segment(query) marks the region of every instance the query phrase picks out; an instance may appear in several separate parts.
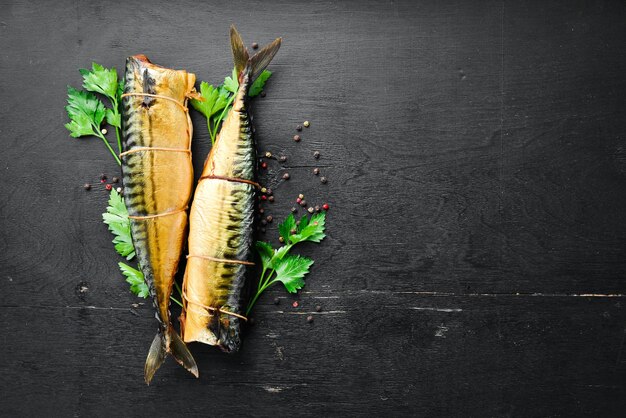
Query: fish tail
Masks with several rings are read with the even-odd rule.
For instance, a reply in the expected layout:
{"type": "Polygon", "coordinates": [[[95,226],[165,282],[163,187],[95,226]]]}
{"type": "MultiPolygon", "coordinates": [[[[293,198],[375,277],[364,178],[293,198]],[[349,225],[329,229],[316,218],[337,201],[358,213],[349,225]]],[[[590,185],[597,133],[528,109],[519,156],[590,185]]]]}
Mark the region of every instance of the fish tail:
{"type": "Polygon", "coordinates": [[[144,371],[145,382],[149,385],[155,373],[164,362],[167,353],[171,353],[175,360],[196,377],[198,377],[198,369],[195,361],[188,349],[171,325],[167,329],[166,334],[159,330],[152,342],[146,361],[144,371]]]}
{"type": "Polygon", "coordinates": [[[231,25],[230,31],[231,45],[235,67],[240,82],[246,72],[249,72],[250,82],[252,82],[269,64],[281,46],[282,38],[278,38],[264,47],[254,55],[250,57],[241,37],[234,25],[231,25]]]}
{"type": "Polygon", "coordinates": [[[150,384],[151,381],[156,371],[158,370],[165,360],[167,350],[165,337],[161,331],[159,331],[154,338],[149,350],[144,369],[144,376],[146,384],[150,384]]]}
{"type": "Polygon", "coordinates": [[[170,351],[175,360],[187,370],[197,378],[199,377],[198,367],[193,357],[185,343],[182,340],[176,331],[170,325],[170,351]]]}

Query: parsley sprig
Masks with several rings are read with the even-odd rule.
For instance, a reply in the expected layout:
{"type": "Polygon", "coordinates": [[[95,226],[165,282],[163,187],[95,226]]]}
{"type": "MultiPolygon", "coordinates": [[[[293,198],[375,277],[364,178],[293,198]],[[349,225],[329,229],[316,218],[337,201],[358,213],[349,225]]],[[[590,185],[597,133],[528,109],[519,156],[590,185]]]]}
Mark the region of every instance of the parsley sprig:
{"type": "Polygon", "coordinates": [[[256,247],[262,262],[262,270],[256,293],[247,307],[246,315],[249,315],[258,298],[266,289],[275,284],[281,282],[289,293],[295,293],[305,285],[304,277],[314,263],[312,259],[298,255],[287,254],[296,244],[307,241],[318,243],[325,238],[325,212],[309,216],[305,215],[297,223],[292,213],[287,217],[284,222],[279,225],[279,233],[286,245],[275,250],[269,243],[261,241],[256,242],[256,247]]]}
{"type": "MultiPolygon", "coordinates": [[[[223,83],[216,87],[204,81],[200,83],[200,99],[191,99],[190,102],[193,108],[202,113],[207,120],[207,127],[213,145],[214,144],[221,125],[232,105],[239,86],[238,77],[234,68],[231,76],[225,78],[223,83]]],[[[248,97],[255,97],[261,93],[266,82],[272,74],[269,70],[264,70],[257,78],[249,88],[248,93],[248,97]]]]}
{"type": "Polygon", "coordinates": [[[120,135],[121,123],[121,116],[119,110],[123,88],[123,80],[118,82],[118,76],[115,68],[108,69],[94,62],[91,70],[81,69],[79,70],[83,78],[83,87],[86,91],[77,90],[68,85],[68,104],[65,108],[71,121],[64,126],[70,131],[71,137],[95,136],[101,139],[118,164],[122,165],[117,154],[121,151],[121,139],[120,135]],[[118,149],[118,153],[115,152],[102,132],[101,126],[105,120],[110,125],[115,128],[118,149]],[[108,99],[110,107],[106,106],[94,93],[100,94],[108,99]]]}
{"type": "MultiPolygon", "coordinates": [[[[118,254],[130,261],[134,258],[136,254],[131,235],[130,221],[127,210],[122,197],[115,189],[111,191],[106,212],[102,214],[103,221],[114,235],[113,243],[118,254]]],[[[118,265],[122,273],[126,278],[127,283],[129,283],[131,292],[140,297],[145,298],[149,297],[149,289],[144,279],[144,276],[140,269],[136,269],[120,261],[118,265]]],[[[174,297],[170,295],[170,299],[182,307],[182,303],[174,297]]],[[[180,287],[175,283],[177,290],[182,294],[180,287]]]]}

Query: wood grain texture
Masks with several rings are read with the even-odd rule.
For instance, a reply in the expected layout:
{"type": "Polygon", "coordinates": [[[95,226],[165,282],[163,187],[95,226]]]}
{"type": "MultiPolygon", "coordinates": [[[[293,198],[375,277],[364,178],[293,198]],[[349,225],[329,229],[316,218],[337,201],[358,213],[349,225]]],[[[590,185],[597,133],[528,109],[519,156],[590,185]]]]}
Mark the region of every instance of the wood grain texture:
{"type": "MultiPolygon", "coordinates": [[[[626,148],[624,144],[626,96],[626,6],[617,2],[529,2],[343,1],[158,2],[0,1],[0,121],[2,185],[0,204],[0,410],[8,416],[155,416],[181,414],[192,416],[379,416],[620,416],[626,406],[626,216],[626,148]],[[273,62],[266,96],[253,103],[259,150],[289,156],[285,164],[272,163],[262,180],[275,189],[276,202],[267,209],[278,220],[287,215],[297,193],[305,193],[309,202],[329,202],[328,237],[322,245],[302,246],[301,253],[316,259],[304,292],[295,298],[276,287],[261,299],[240,353],[230,356],[203,346],[191,345],[202,375],[197,381],[168,360],[149,388],[142,383],[143,362],[156,327],[151,308],[133,296],[118,271],[110,234],[100,220],[108,197],[99,183],[90,193],[81,189],[84,182],[98,183],[99,174],[117,175],[117,166],[97,139],[70,139],[63,126],[66,85],[80,85],[79,69],[94,61],[121,69],[128,54],[144,53],[156,63],[195,72],[199,79],[218,84],[232,67],[227,34],[229,24],[235,23],[248,44],[283,37],[283,46],[273,62]],[[300,143],[292,142],[295,124],[311,120],[300,143]],[[318,303],[324,308],[311,325],[304,321],[318,303]],[[322,186],[311,171],[318,166],[330,182],[322,186]]],[[[211,144],[202,119],[194,112],[193,158],[197,177],[211,144]]],[[[278,242],[275,222],[263,238],[278,242]]]]}

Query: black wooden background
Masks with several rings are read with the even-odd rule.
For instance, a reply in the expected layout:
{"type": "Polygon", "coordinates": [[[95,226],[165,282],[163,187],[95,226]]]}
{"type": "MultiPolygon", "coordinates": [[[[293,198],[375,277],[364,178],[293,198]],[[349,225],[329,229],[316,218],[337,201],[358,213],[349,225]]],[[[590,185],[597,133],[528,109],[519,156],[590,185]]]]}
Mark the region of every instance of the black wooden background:
{"type": "MultiPolygon", "coordinates": [[[[2,193],[0,203],[0,414],[8,416],[324,416],[525,416],[620,415],[626,406],[626,192],[626,7],[623,2],[447,1],[127,1],[121,2],[0,0],[0,118],[2,193]],[[282,220],[299,192],[313,203],[329,202],[328,239],[300,250],[316,260],[304,291],[295,298],[276,286],[261,299],[242,351],[230,357],[208,346],[191,345],[202,375],[198,381],[168,359],[149,388],[143,382],[143,362],[156,329],[152,308],[131,294],[118,271],[110,234],[100,220],[108,197],[97,176],[117,174],[118,166],[97,139],[71,139],[64,127],[66,85],[80,86],[79,69],[96,62],[122,69],[126,56],[142,52],[161,65],[189,69],[201,79],[218,84],[232,67],[227,32],[235,22],[248,44],[283,36],[283,46],[272,65],[266,96],[253,103],[260,151],[287,154],[287,164],[272,163],[266,181],[274,186],[276,199],[269,212],[282,220]],[[294,126],[306,119],[312,122],[300,143],[293,142],[294,126]],[[330,181],[323,187],[311,172],[317,165],[330,181]],[[95,183],[92,192],[83,191],[84,182],[95,183]],[[285,170],[292,178],[278,185],[285,170]]],[[[194,163],[199,169],[210,147],[203,119],[194,113],[194,163]]],[[[276,221],[266,235],[276,242],[276,221]]]]}

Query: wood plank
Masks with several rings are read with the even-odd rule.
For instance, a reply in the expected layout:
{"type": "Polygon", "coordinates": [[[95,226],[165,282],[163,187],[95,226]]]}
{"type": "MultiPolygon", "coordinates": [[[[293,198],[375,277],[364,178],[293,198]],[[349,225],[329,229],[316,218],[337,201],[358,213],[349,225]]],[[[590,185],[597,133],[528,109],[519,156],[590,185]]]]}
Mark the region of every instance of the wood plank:
{"type": "MultiPolygon", "coordinates": [[[[0,389],[0,409],[10,416],[55,415],[259,415],[524,416],[567,415],[619,416],[626,405],[624,302],[626,261],[626,160],[625,156],[626,56],[623,52],[626,6],[617,2],[510,2],[312,1],[225,2],[200,6],[192,1],[146,3],[132,0],[114,5],[73,0],[50,2],[14,0],[0,2],[0,119],[2,186],[0,205],[0,389]],[[129,54],[144,53],[161,65],[188,69],[210,83],[220,83],[232,66],[227,36],[229,24],[236,23],[246,42],[265,43],[280,35],[285,41],[273,64],[266,97],[253,102],[259,151],[289,156],[284,166],[273,161],[261,180],[275,190],[276,202],[266,208],[277,220],[285,217],[299,192],[315,203],[329,202],[328,237],[322,245],[304,245],[298,251],[316,260],[296,311],[283,290],[275,288],[262,298],[241,354],[231,356],[193,345],[203,377],[197,382],[169,360],[149,388],[142,381],[143,362],[155,329],[152,310],[131,294],[117,269],[111,236],[100,221],[108,196],[97,180],[101,172],[114,177],[119,169],[97,139],[70,139],[63,125],[66,85],[80,86],[79,69],[93,61],[120,68],[129,54]],[[296,124],[311,120],[299,143],[292,142],[296,124]],[[324,307],[311,326],[304,320],[318,303],[324,307]],[[322,186],[311,170],[318,166],[330,181],[322,186]],[[81,189],[85,181],[96,185],[89,193],[81,189]]],[[[193,158],[197,176],[211,144],[203,120],[194,112],[193,158]]],[[[277,243],[276,221],[261,238],[277,243]]]]}
{"type": "Polygon", "coordinates": [[[528,296],[429,296],[392,292],[304,292],[299,309],[291,308],[291,297],[282,297],[279,306],[269,302],[283,292],[273,291],[262,302],[256,314],[258,321],[248,332],[243,351],[229,357],[210,346],[190,345],[202,373],[198,382],[170,360],[158,373],[152,386],[147,389],[141,379],[144,358],[155,328],[152,310],[147,305],[130,311],[128,307],[3,307],[0,311],[5,329],[0,367],[5,385],[0,407],[9,414],[34,414],[43,410],[53,410],[64,416],[125,415],[213,414],[217,411],[228,416],[257,415],[381,414],[424,415],[527,415],[617,415],[624,406],[623,376],[626,366],[624,355],[624,298],[596,298],[528,296]],[[306,324],[306,315],[315,315],[314,324],[306,324]],[[225,395],[236,391],[237,401],[225,395]],[[321,313],[314,311],[317,304],[324,306],[321,313]]]}

